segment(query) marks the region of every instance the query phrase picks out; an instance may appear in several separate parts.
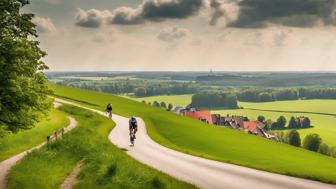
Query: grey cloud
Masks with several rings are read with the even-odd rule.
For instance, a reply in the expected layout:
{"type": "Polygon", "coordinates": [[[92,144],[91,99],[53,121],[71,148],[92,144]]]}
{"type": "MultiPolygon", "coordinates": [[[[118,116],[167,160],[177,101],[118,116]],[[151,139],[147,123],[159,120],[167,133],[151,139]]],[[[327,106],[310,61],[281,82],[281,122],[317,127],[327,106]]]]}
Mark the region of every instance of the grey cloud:
{"type": "Polygon", "coordinates": [[[95,9],[91,9],[86,11],[79,8],[76,17],[76,25],[89,28],[97,28],[101,26],[105,21],[107,19],[111,16],[111,13],[108,11],[100,11],[95,9]]]}
{"type": "Polygon", "coordinates": [[[229,26],[243,28],[254,28],[265,27],[269,24],[273,24],[280,25],[298,27],[313,27],[319,24],[326,25],[335,25],[336,23],[335,8],[336,0],[241,0],[238,4],[240,8],[240,11],[238,19],[230,23],[229,26]]]}
{"type": "Polygon", "coordinates": [[[135,8],[125,7],[121,7],[111,11],[101,11],[92,9],[85,11],[79,8],[76,18],[76,24],[83,27],[96,28],[100,27],[104,22],[112,24],[123,25],[132,25],[145,23],[146,21],[159,22],[169,19],[180,19],[187,18],[191,16],[196,15],[203,6],[204,8],[206,0],[144,0],[139,6],[135,8]]]}
{"type": "Polygon", "coordinates": [[[170,42],[175,41],[181,39],[185,37],[190,33],[189,30],[183,28],[173,27],[163,29],[158,35],[157,38],[161,40],[166,42],[170,42]]]}
{"type": "Polygon", "coordinates": [[[133,24],[140,24],[146,21],[155,21],[159,22],[168,19],[181,19],[189,17],[194,15],[198,13],[198,11],[202,8],[204,4],[204,0],[164,0],[166,1],[160,0],[146,0],[140,5],[135,9],[124,7],[117,9],[112,12],[113,16],[110,22],[112,24],[128,25],[133,24]]]}

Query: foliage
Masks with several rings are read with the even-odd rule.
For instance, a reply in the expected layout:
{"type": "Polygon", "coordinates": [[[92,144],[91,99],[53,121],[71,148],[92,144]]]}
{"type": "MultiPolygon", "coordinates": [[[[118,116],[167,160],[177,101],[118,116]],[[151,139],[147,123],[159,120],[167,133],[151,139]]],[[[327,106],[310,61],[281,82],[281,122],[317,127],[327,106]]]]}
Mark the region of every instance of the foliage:
{"type": "Polygon", "coordinates": [[[173,109],[173,105],[170,103],[169,102],[167,109],[167,111],[171,111],[173,109]]]}
{"type": "Polygon", "coordinates": [[[319,147],[319,148],[318,152],[325,155],[331,155],[331,151],[328,145],[324,143],[322,143],[319,147]]]}
{"type": "Polygon", "coordinates": [[[5,129],[15,132],[21,129],[26,129],[31,127],[39,120],[41,112],[46,113],[50,106],[50,101],[47,100],[47,95],[49,92],[47,85],[47,79],[42,72],[48,67],[40,60],[47,54],[39,49],[39,42],[32,40],[33,37],[37,37],[35,26],[31,21],[33,14],[22,14],[20,10],[29,2],[25,0],[1,0],[0,3],[0,88],[0,127],[5,127],[5,129]]]}
{"type": "Polygon", "coordinates": [[[257,119],[258,121],[263,122],[267,119],[262,115],[259,115],[257,119]]]}
{"type": "Polygon", "coordinates": [[[285,129],[286,124],[287,120],[286,119],[284,116],[280,116],[277,120],[277,121],[272,124],[271,128],[274,129],[285,129]]]}
{"type": "Polygon", "coordinates": [[[199,93],[192,96],[192,106],[198,108],[217,108],[221,107],[230,108],[236,108],[238,107],[237,103],[237,99],[235,95],[230,93],[209,92],[202,92],[204,93],[199,93]]]}
{"type": "Polygon", "coordinates": [[[46,140],[46,136],[53,134],[55,130],[58,130],[68,125],[69,121],[64,113],[57,110],[52,110],[47,117],[43,118],[40,122],[36,123],[32,129],[26,130],[21,131],[15,134],[11,133],[0,139],[0,162],[8,158],[21,152],[32,148],[33,147],[38,145],[46,140]]]}
{"type": "Polygon", "coordinates": [[[311,151],[313,151],[317,152],[319,149],[320,145],[322,142],[322,141],[321,137],[317,134],[310,134],[306,136],[303,143],[303,147],[311,151]]]}
{"type": "Polygon", "coordinates": [[[161,108],[167,109],[167,106],[165,102],[161,102],[160,105],[161,108]]]}
{"type": "Polygon", "coordinates": [[[302,146],[301,145],[301,142],[300,135],[296,130],[291,130],[288,134],[288,144],[298,147],[302,146]]]}

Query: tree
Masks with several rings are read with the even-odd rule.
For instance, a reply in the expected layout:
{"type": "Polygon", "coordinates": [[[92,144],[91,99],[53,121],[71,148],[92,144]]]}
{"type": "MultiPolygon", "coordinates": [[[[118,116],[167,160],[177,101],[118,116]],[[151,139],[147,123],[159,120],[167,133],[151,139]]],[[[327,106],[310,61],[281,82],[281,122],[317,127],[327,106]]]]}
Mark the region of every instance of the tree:
{"type": "Polygon", "coordinates": [[[47,54],[39,48],[39,42],[34,40],[38,36],[36,31],[35,26],[32,22],[33,14],[25,14],[19,10],[30,2],[26,0],[1,0],[0,3],[0,86],[0,130],[8,130],[12,132],[16,132],[20,129],[26,129],[32,127],[39,119],[43,113],[47,113],[52,103],[47,96],[50,92],[47,79],[42,71],[48,68],[45,63],[41,59],[47,54]]]}
{"type": "Polygon", "coordinates": [[[306,136],[303,143],[303,147],[311,151],[313,151],[317,152],[319,149],[320,145],[322,141],[321,137],[317,134],[311,134],[306,136]]]}
{"type": "Polygon", "coordinates": [[[134,94],[135,92],[135,96],[140,97],[145,97],[147,94],[147,92],[145,88],[143,87],[138,87],[140,88],[136,88],[134,94]]]}
{"type": "Polygon", "coordinates": [[[257,119],[258,121],[263,122],[267,119],[262,115],[259,115],[257,119]]]}
{"type": "Polygon", "coordinates": [[[307,117],[305,117],[302,122],[302,126],[303,128],[307,128],[311,127],[311,122],[309,118],[307,117]]]}
{"type": "Polygon", "coordinates": [[[284,116],[280,116],[277,120],[276,125],[277,129],[284,129],[287,121],[285,117],[284,116]]]}
{"type": "Polygon", "coordinates": [[[319,148],[318,152],[325,155],[330,155],[331,151],[330,153],[330,149],[328,145],[324,143],[322,143],[319,148]]]}
{"type": "Polygon", "coordinates": [[[288,128],[292,129],[296,128],[299,128],[299,126],[295,118],[292,116],[289,122],[288,127],[288,128]]]}
{"type": "Polygon", "coordinates": [[[273,121],[271,119],[267,119],[265,123],[265,129],[268,130],[272,129],[272,127],[273,121]]]}
{"type": "Polygon", "coordinates": [[[160,103],[156,101],[154,101],[153,104],[153,106],[158,107],[160,107],[160,103]]]}
{"type": "Polygon", "coordinates": [[[160,104],[160,108],[161,107],[165,109],[167,109],[167,106],[165,102],[161,102],[160,104]]]}
{"type": "Polygon", "coordinates": [[[167,111],[171,111],[173,109],[173,105],[170,103],[168,106],[167,111]]]}
{"type": "Polygon", "coordinates": [[[289,144],[294,146],[299,147],[301,146],[301,142],[300,135],[296,130],[291,130],[288,134],[288,142],[289,144]]]}

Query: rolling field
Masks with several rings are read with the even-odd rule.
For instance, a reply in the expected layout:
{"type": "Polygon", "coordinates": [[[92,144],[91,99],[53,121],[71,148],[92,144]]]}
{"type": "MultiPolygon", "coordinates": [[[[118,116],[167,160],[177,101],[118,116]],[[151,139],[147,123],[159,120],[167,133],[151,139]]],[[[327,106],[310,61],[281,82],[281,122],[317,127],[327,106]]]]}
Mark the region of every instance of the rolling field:
{"type": "Polygon", "coordinates": [[[336,183],[336,172],[330,170],[336,169],[336,159],[285,144],[274,142],[263,138],[245,134],[234,130],[212,126],[171,113],[167,111],[124,98],[103,93],[51,85],[51,88],[55,91],[55,96],[74,101],[83,105],[100,110],[104,110],[107,103],[113,103],[115,113],[125,116],[135,115],[143,118],[146,123],[150,137],[157,142],[167,147],[187,153],[203,157],[220,161],[227,162],[277,173],[312,179],[330,183],[336,183]]]}
{"type": "Polygon", "coordinates": [[[191,103],[191,99],[192,95],[190,94],[186,94],[188,95],[171,95],[155,96],[139,98],[130,98],[140,102],[144,100],[148,103],[149,102],[153,103],[155,101],[168,103],[166,104],[170,104],[169,103],[173,104],[174,108],[176,106],[181,106],[185,107],[187,105],[191,103]]]}
{"type": "Polygon", "coordinates": [[[0,138],[0,162],[14,155],[38,145],[46,140],[46,136],[53,134],[54,131],[67,126],[69,123],[69,121],[64,113],[53,109],[46,118],[42,119],[42,121],[36,124],[35,127],[29,130],[20,131],[19,133],[6,135],[4,138],[0,138]]]}
{"type": "Polygon", "coordinates": [[[213,111],[211,112],[218,113],[224,115],[228,114],[233,115],[243,115],[248,117],[253,120],[256,120],[259,115],[262,115],[266,117],[266,119],[271,119],[272,121],[276,121],[279,116],[285,116],[287,120],[287,125],[291,116],[305,116],[310,118],[311,122],[314,127],[312,128],[306,129],[302,129],[298,130],[301,136],[302,141],[306,135],[313,133],[317,133],[322,137],[323,141],[324,142],[330,146],[336,146],[336,140],[335,136],[336,132],[336,123],[335,125],[336,118],[335,116],[323,115],[312,114],[302,113],[294,113],[276,112],[264,111],[256,110],[241,109],[237,110],[219,110],[213,111]]]}
{"type": "Polygon", "coordinates": [[[79,174],[78,182],[75,188],[87,189],[114,188],[146,188],[151,189],[162,188],[173,189],[178,188],[185,189],[194,187],[146,166],[129,157],[124,152],[113,145],[108,139],[108,135],[115,124],[110,120],[98,114],[80,108],[64,105],[59,109],[69,114],[78,121],[78,125],[74,130],[67,134],[60,140],[33,152],[27,156],[14,167],[10,173],[9,178],[8,188],[43,189],[55,189],[59,187],[79,160],[84,160],[84,163],[79,174]]]}
{"type": "MultiPolygon", "coordinates": [[[[215,110],[211,112],[218,113],[224,115],[228,114],[243,115],[248,117],[251,119],[256,119],[260,115],[264,115],[268,119],[272,119],[274,122],[279,116],[284,115],[288,122],[291,116],[306,116],[311,119],[312,123],[315,127],[309,129],[299,130],[301,135],[302,139],[307,135],[313,133],[317,133],[322,137],[324,142],[331,146],[336,146],[336,137],[335,139],[336,131],[336,100],[295,100],[291,101],[281,101],[261,103],[239,102],[239,106],[245,107],[244,109],[230,110],[215,110]],[[262,111],[264,110],[271,110],[269,111],[262,111]]],[[[171,103],[175,105],[180,105],[184,106],[190,103],[192,95],[173,95],[169,96],[157,96],[141,98],[134,98],[135,100],[140,101],[144,100],[148,102],[158,101],[159,102],[163,101],[167,103],[171,103]]]]}

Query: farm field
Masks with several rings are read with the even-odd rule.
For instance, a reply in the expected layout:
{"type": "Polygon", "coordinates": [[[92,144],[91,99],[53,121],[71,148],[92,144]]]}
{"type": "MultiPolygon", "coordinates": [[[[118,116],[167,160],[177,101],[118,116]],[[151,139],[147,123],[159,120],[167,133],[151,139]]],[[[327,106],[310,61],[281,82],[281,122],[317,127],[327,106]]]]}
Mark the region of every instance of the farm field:
{"type": "Polygon", "coordinates": [[[252,120],[256,120],[259,115],[262,115],[266,117],[266,119],[271,119],[272,121],[276,121],[279,116],[285,116],[287,120],[287,125],[291,116],[305,116],[310,118],[311,122],[314,127],[312,128],[306,129],[302,129],[298,130],[301,136],[302,141],[306,135],[313,133],[316,133],[320,135],[325,143],[331,146],[336,146],[336,140],[335,136],[336,132],[336,125],[334,124],[336,120],[336,116],[322,115],[302,113],[293,113],[279,112],[275,112],[255,110],[242,109],[239,109],[235,110],[219,110],[213,111],[211,112],[218,113],[219,113],[223,115],[242,115],[246,116],[250,119],[252,120]]]}
{"type": "Polygon", "coordinates": [[[65,135],[63,138],[28,155],[14,167],[10,173],[9,178],[8,188],[43,189],[49,189],[58,188],[79,161],[83,160],[84,162],[78,177],[78,182],[75,188],[87,189],[104,188],[158,188],[162,187],[169,188],[182,188],[180,189],[194,188],[193,186],[177,180],[160,172],[146,166],[129,157],[124,152],[113,145],[108,139],[108,135],[115,124],[110,120],[98,114],[72,106],[64,105],[59,109],[75,118],[78,122],[78,126],[72,131],[65,135]],[[30,174],[33,169],[34,173],[30,174]]]}
{"type": "Polygon", "coordinates": [[[34,128],[27,130],[20,131],[19,133],[6,135],[3,139],[0,136],[0,161],[4,160],[23,151],[27,150],[45,141],[47,136],[53,134],[54,131],[66,126],[69,124],[69,120],[66,118],[66,114],[57,110],[53,109],[46,118],[42,119],[39,123],[36,124],[34,128]]]}
{"type": "Polygon", "coordinates": [[[144,99],[147,103],[149,102],[153,103],[155,101],[168,103],[166,104],[170,104],[169,103],[173,104],[174,108],[176,106],[180,106],[184,107],[189,104],[190,104],[191,100],[192,94],[189,94],[185,95],[171,95],[153,96],[149,97],[135,98],[130,98],[136,100],[140,102],[142,102],[144,99]]]}
{"type": "Polygon", "coordinates": [[[51,88],[54,90],[55,96],[74,101],[83,105],[100,110],[104,110],[107,103],[111,102],[113,104],[115,113],[125,116],[135,115],[143,118],[147,125],[148,133],[153,140],[167,147],[187,153],[207,158],[273,172],[316,180],[331,183],[336,183],[336,173],[328,170],[336,169],[336,159],[285,144],[274,142],[263,138],[245,134],[234,130],[212,126],[168,112],[164,110],[150,106],[128,99],[103,93],[51,85],[51,88]],[[301,157],[299,159],[292,157],[301,157]]]}

